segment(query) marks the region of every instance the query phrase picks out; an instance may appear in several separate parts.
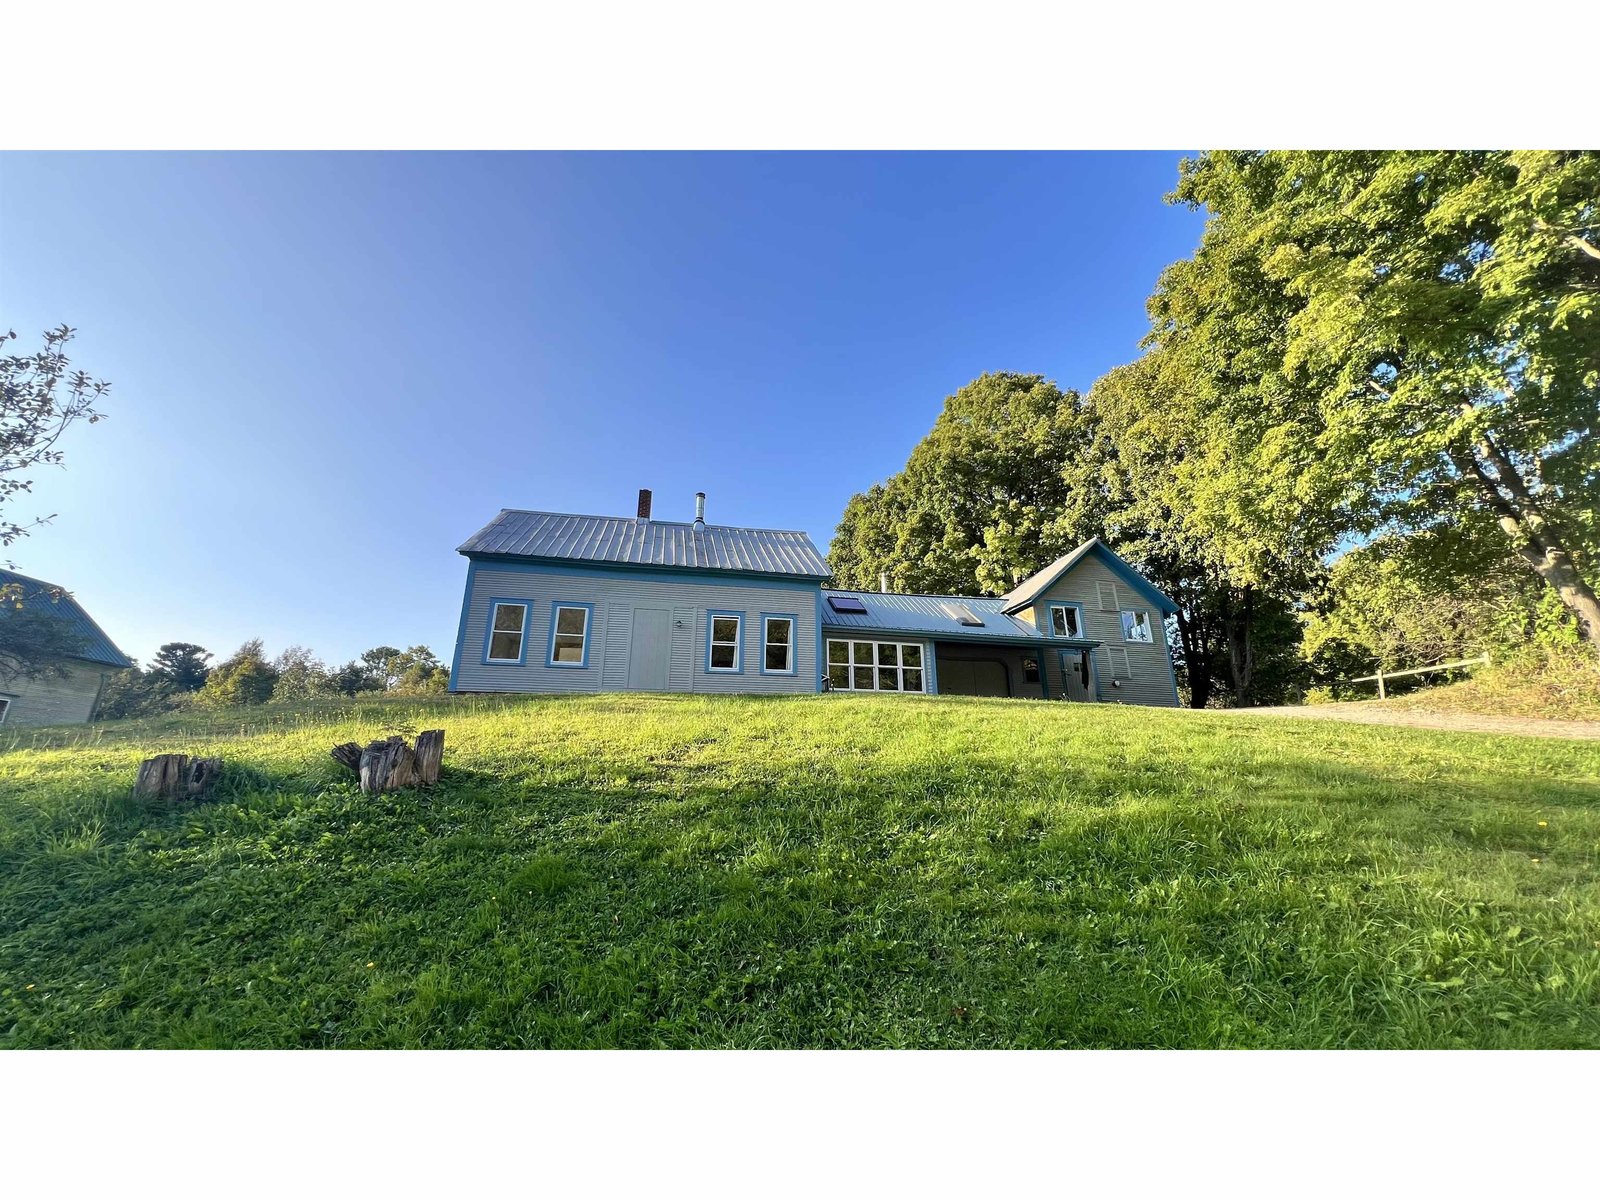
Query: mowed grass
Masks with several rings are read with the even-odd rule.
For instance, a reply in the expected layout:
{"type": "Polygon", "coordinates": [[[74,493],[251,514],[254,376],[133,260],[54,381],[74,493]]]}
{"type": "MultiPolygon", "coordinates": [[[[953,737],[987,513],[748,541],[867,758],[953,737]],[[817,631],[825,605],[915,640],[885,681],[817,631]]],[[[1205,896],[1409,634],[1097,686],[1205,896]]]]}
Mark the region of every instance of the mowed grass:
{"type": "Polygon", "coordinates": [[[247,713],[16,736],[0,753],[0,1045],[23,1047],[1582,1047],[1600,1045],[1600,745],[1239,716],[1009,701],[829,696],[781,699],[608,696],[576,699],[457,700],[247,713]],[[365,797],[326,752],[333,743],[378,735],[383,721],[447,729],[444,783],[432,792],[365,797]],[[229,761],[222,797],[210,805],[165,812],[129,798],[135,762],[160,750],[205,750],[229,761]]]}

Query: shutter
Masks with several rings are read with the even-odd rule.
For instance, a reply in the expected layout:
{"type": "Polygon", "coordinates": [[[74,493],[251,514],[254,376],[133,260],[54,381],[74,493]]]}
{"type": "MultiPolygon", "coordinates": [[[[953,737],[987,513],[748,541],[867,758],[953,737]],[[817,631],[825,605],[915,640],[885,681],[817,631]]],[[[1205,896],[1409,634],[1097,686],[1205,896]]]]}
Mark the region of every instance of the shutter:
{"type": "Polygon", "coordinates": [[[1097,581],[1097,588],[1099,604],[1102,611],[1116,611],[1119,607],[1116,582],[1108,581],[1097,581]]]}

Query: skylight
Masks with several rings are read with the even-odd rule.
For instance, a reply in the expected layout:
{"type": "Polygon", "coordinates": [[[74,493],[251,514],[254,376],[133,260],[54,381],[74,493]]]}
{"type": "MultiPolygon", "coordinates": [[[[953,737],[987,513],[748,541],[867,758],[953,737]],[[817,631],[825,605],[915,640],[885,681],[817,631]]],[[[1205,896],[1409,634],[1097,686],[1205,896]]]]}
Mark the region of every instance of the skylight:
{"type": "Polygon", "coordinates": [[[944,613],[964,626],[982,627],[986,623],[967,606],[956,603],[945,603],[940,606],[944,613]]]}
{"type": "Polygon", "coordinates": [[[867,614],[867,610],[861,600],[853,596],[829,596],[828,603],[836,613],[867,614]]]}

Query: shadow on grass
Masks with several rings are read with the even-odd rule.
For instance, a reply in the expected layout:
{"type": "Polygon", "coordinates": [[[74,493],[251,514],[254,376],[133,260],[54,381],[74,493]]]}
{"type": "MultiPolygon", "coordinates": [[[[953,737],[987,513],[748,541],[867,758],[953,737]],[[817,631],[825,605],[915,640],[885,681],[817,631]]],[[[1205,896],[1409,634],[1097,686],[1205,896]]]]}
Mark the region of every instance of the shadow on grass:
{"type": "Polygon", "coordinates": [[[1252,754],[1208,761],[1130,753],[1123,762],[1056,762],[1031,772],[1000,750],[905,761],[862,755],[821,758],[794,744],[751,756],[752,734],[721,740],[714,732],[621,754],[560,744],[506,772],[446,765],[438,789],[367,797],[332,759],[291,772],[232,762],[215,803],[154,812],[108,790],[57,804],[48,817],[0,824],[0,977],[44,982],[0,997],[0,1042],[17,1045],[528,1046],[1381,1046],[1600,1045],[1592,946],[1600,937],[1592,848],[1600,831],[1593,788],[1483,767],[1411,781],[1312,756],[1252,754]]]}

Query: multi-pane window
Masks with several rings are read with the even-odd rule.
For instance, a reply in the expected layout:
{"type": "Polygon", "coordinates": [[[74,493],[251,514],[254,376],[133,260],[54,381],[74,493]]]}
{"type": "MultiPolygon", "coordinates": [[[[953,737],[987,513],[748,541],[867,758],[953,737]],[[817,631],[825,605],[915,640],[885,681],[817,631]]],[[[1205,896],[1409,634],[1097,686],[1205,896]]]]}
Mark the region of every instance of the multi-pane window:
{"type": "Polygon", "coordinates": [[[1050,606],[1051,630],[1054,635],[1060,637],[1079,638],[1083,637],[1081,612],[1076,605],[1057,604],[1050,606]]]}
{"type": "Polygon", "coordinates": [[[724,614],[710,613],[709,617],[707,669],[711,671],[739,672],[742,666],[740,645],[741,641],[742,617],[738,614],[724,614]]]}
{"type": "Polygon", "coordinates": [[[519,602],[497,602],[492,605],[490,637],[486,657],[489,662],[518,663],[522,661],[527,619],[527,604],[519,602]]]}
{"type": "Polygon", "coordinates": [[[555,604],[553,611],[553,626],[550,659],[551,665],[582,666],[586,661],[586,644],[590,611],[586,606],[555,604]]]}
{"type": "Polygon", "coordinates": [[[829,639],[827,645],[829,687],[838,690],[925,692],[926,688],[924,670],[924,646],[920,643],[879,642],[829,639]]]}
{"type": "Polygon", "coordinates": [[[1150,615],[1146,610],[1122,610],[1120,615],[1124,641],[1147,643],[1153,643],[1153,636],[1150,615]]]}
{"type": "Polygon", "coordinates": [[[763,670],[768,673],[792,674],[794,670],[794,618],[786,616],[764,616],[763,621],[763,670]]]}

